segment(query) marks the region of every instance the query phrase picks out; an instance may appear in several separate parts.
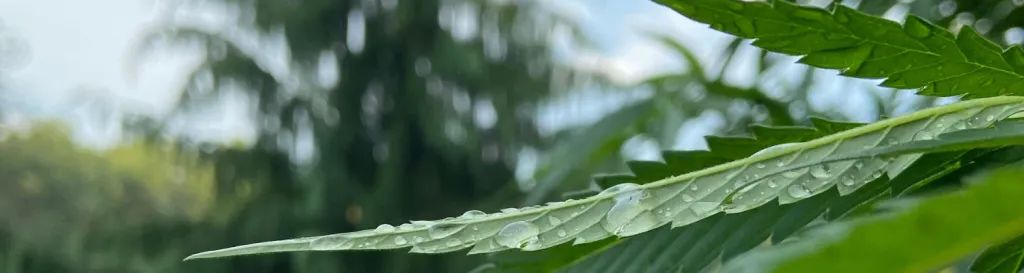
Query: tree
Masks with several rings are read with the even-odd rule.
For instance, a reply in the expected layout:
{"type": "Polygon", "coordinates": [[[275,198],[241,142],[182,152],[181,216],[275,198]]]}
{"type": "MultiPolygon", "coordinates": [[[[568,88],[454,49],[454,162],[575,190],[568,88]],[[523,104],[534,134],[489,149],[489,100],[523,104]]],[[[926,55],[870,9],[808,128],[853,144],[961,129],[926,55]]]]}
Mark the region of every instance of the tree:
{"type": "Polygon", "coordinates": [[[753,137],[708,137],[709,151],[663,152],[664,162],[630,162],[631,174],[596,177],[605,190],[589,197],[493,213],[470,211],[459,217],[431,222],[413,222],[404,226],[259,244],[260,248],[242,247],[197,254],[194,258],[226,256],[273,251],[390,249],[412,247],[413,252],[448,252],[472,248],[468,253],[487,253],[516,249],[532,251],[510,259],[496,259],[492,269],[559,270],[588,272],[702,271],[717,260],[725,263],[723,271],[862,272],[917,272],[949,266],[993,244],[972,266],[977,271],[1001,270],[1020,271],[1019,242],[1009,240],[1024,233],[1024,215],[1012,207],[1022,186],[1012,182],[1019,169],[1022,126],[1014,115],[1024,110],[1024,97],[1019,97],[1024,79],[1024,52],[1019,45],[1007,49],[990,41],[970,27],[960,26],[957,34],[912,15],[902,25],[838,4],[825,9],[798,5],[786,1],[754,2],[711,0],[662,0],[662,4],[694,20],[741,38],[754,39],[754,45],[773,52],[802,57],[800,62],[817,68],[839,70],[846,77],[884,79],[883,86],[917,90],[923,96],[963,96],[966,100],[866,124],[810,119],[811,128],[752,126],[753,137]],[[1007,168],[970,184],[963,179],[1003,165],[1007,168]],[[775,246],[735,258],[765,242],[775,246]]]}
{"type": "MultiPolygon", "coordinates": [[[[146,121],[139,125],[155,137],[176,121],[200,116],[207,103],[240,98],[251,100],[258,135],[252,147],[211,151],[209,155],[218,164],[218,189],[233,189],[238,182],[231,175],[250,178],[253,195],[229,224],[177,234],[209,238],[201,245],[189,246],[194,249],[327,232],[353,231],[408,218],[428,219],[454,213],[462,207],[479,206],[495,208],[514,205],[517,191],[511,170],[520,149],[550,145],[540,138],[533,122],[534,110],[542,99],[573,86],[573,82],[583,80],[576,71],[555,61],[550,50],[552,29],[571,28],[571,23],[528,0],[512,3],[501,1],[303,1],[301,5],[280,1],[223,1],[201,2],[233,8],[241,18],[224,29],[191,25],[189,20],[174,21],[154,32],[149,43],[156,44],[162,39],[201,45],[208,52],[206,61],[193,72],[182,96],[180,111],[168,120],[146,121]],[[247,47],[249,40],[284,41],[286,69],[266,63],[268,49],[247,47]]],[[[449,272],[469,269],[479,263],[464,258],[418,257],[385,253],[365,253],[354,255],[299,255],[263,260],[232,261],[213,265],[194,265],[210,271],[282,272],[449,272]]]]}

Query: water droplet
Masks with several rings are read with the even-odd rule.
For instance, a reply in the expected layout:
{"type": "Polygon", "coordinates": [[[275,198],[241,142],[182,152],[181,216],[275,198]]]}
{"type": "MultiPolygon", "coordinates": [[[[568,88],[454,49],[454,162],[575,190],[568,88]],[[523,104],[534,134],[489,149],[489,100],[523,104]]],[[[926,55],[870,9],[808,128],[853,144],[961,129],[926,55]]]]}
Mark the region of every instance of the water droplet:
{"type": "Polygon", "coordinates": [[[877,179],[881,177],[883,173],[882,171],[877,171],[873,173],[872,176],[873,179],[877,179]]]}
{"type": "Polygon", "coordinates": [[[562,224],[562,220],[552,215],[549,215],[548,217],[548,221],[550,225],[555,226],[561,225],[562,224]]]}
{"type": "Polygon", "coordinates": [[[397,245],[403,245],[407,243],[407,240],[402,236],[398,236],[394,238],[394,243],[397,245]]]}
{"type": "Polygon", "coordinates": [[[486,215],[487,214],[483,212],[478,210],[469,210],[471,211],[467,211],[458,218],[465,219],[476,219],[482,217],[486,215]]]}
{"type": "Polygon", "coordinates": [[[687,202],[692,202],[696,199],[692,196],[687,194],[682,194],[681,197],[682,201],[687,202]]]}
{"type": "Polygon", "coordinates": [[[805,169],[802,169],[798,170],[794,170],[783,172],[782,175],[783,177],[792,179],[795,178],[799,177],[807,170],[805,169]]]}
{"type": "Polygon", "coordinates": [[[616,202],[613,206],[607,213],[605,218],[601,223],[603,228],[607,231],[613,234],[620,229],[634,218],[645,210],[641,205],[638,198],[640,191],[636,190],[620,193],[614,197],[616,202]]]}
{"type": "Polygon", "coordinates": [[[778,167],[783,167],[786,163],[780,159],[780,160],[777,161],[775,165],[778,167]]]}
{"type": "Polygon", "coordinates": [[[848,176],[843,178],[842,183],[843,184],[847,186],[851,186],[855,184],[855,180],[850,176],[848,176]]]}
{"type": "Polygon", "coordinates": [[[830,168],[826,165],[828,164],[821,164],[813,166],[812,166],[810,170],[810,173],[814,178],[823,179],[831,177],[830,168]]]}
{"type": "Polygon", "coordinates": [[[995,116],[991,115],[989,115],[985,117],[985,120],[989,122],[993,121],[995,118],[995,116]]]}
{"type": "Polygon", "coordinates": [[[860,170],[861,169],[864,167],[864,163],[860,161],[858,161],[854,163],[854,167],[856,170],[860,170]]]}
{"type": "Polygon", "coordinates": [[[407,223],[406,223],[399,226],[398,229],[403,230],[409,230],[415,228],[414,225],[407,223]]]}
{"type": "Polygon", "coordinates": [[[888,145],[895,145],[899,143],[899,141],[893,138],[889,138],[888,141],[888,145]]]}
{"type": "Polygon", "coordinates": [[[711,214],[718,211],[720,208],[719,204],[711,202],[696,202],[689,208],[698,216],[702,216],[711,214]]]}
{"type": "Polygon", "coordinates": [[[459,224],[445,223],[437,224],[431,226],[428,230],[428,234],[431,238],[435,239],[442,238],[446,237],[459,231],[464,226],[459,224]]]}
{"type": "Polygon", "coordinates": [[[810,192],[807,188],[802,185],[798,184],[794,184],[789,187],[787,191],[788,191],[789,195],[793,197],[794,198],[799,198],[797,199],[809,197],[811,193],[810,192]]]}
{"type": "Polygon", "coordinates": [[[967,127],[965,122],[957,122],[959,123],[955,123],[953,127],[956,130],[963,130],[967,127]]]}
{"type": "Polygon", "coordinates": [[[421,237],[417,236],[413,236],[413,241],[417,243],[421,243],[425,241],[425,239],[421,237]]]}
{"type": "Polygon", "coordinates": [[[698,191],[699,189],[700,188],[696,185],[691,185],[690,188],[691,191],[698,191]]]}
{"type": "Polygon", "coordinates": [[[930,140],[934,138],[934,137],[932,133],[927,131],[921,131],[916,134],[914,138],[916,140],[930,140]]]}
{"type": "Polygon", "coordinates": [[[451,238],[446,241],[446,245],[449,247],[454,247],[458,246],[462,244],[462,242],[460,239],[456,238],[451,238]]]}
{"type": "Polygon", "coordinates": [[[393,226],[388,224],[381,224],[374,230],[377,232],[392,232],[396,230],[397,229],[393,226]]]}
{"type": "Polygon", "coordinates": [[[621,183],[623,184],[618,184],[608,188],[602,191],[600,194],[611,194],[619,192],[631,190],[635,189],[639,187],[639,185],[632,183],[621,183]]]}
{"type": "Polygon", "coordinates": [[[560,229],[556,231],[558,232],[556,234],[560,237],[565,237],[567,234],[567,232],[563,229],[560,228],[560,229]]]}
{"type": "Polygon", "coordinates": [[[323,251],[345,249],[351,247],[353,243],[350,238],[338,235],[328,235],[315,239],[310,242],[310,249],[318,251],[323,251]]]}
{"type": "Polygon", "coordinates": [[[499,210],[503,213],[514,213],[519,212],[519,209],[515,208],[507,208],[499,210]]]}
{"type": "Polygon", "coordinates": [[[942,128],[946,125],[944,123],[940,122],[935,124],[936,128],[942,128]]]}
{"type": "Polygon", "coordinates": [[[419,226],[430,226],[435,224],[435,222],[433,221],[415,220],[413,220],[412,219],[411,224],[419,226]]]}
{"type": "Polygon", "coordinates": [[[750,156],[756,156],[760,154],[762,154],[769,153],[774,151],[781,150],[787,147],[801,144],[801,142],[797,142],[793,143],[785,143],[772,146],[768,147],[757,152],[750,156]]]}
{"type": "Polygon", "coordinates": [[[766,164],[759,162],[757,163],[755,163],[754,166],[755,168],[762,169],[766,167],[766,164]]]}
{"type": "Polygon", "coordinates": [[[539,228],[531,223],[523,221],[517,221],[504,226],[495,236],[495,241],[500,245],[511,248],[522,248],[535,242],[538,240],[539,228]]]}
{"type": "Polygon", "coordinates": [[[769,180],[765,183],[767,184],[769,188],[776,188],[778,186],[776,182],[773,180],[769,180]]]}

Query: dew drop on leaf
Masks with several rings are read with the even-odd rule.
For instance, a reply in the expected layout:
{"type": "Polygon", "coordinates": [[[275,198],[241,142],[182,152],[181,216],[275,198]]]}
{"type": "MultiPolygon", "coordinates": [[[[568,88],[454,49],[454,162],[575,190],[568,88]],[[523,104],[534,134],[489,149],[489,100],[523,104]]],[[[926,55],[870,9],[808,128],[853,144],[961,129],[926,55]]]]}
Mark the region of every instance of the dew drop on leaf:
{"type": "Polygon", "coordinates": [[[548,217],[548,221],[550,225],[555,226],[561,225],[562,224],[562,220],[553,215],[549,215],[548,217]]]}
{"type": "Polygon", "coordinates": [[[463,225],[448,223],[441,223],[430,226],[428,230],[428,234],[431,238],[435,239],[442,238],[446,237],[459,231],[463,225]]]}
{"type": "Polygon", "coordinates": [[[451,238],[446,241],[446,245],[449,247],[454,247],[462,244],[461,240],[457,238],[451,238]]]}
{"type": "Polygon", "coordinates": [[[799,177],[803,174],[806,169],[803,169],[799,170],[794,170],[783,172],[782,175],[783,177],[792,179],[795,178],[799,177]]]}
{"type": "Polygon", "coordinates": [[[495,236],[495,241],[500,245],[511,248],[521,248],[529,244],[538,240],[539,228],[531,223],[523,221],[517,221],[504,226],[495,236]]]}
{"type": "Polygon", "coordinates": [[[776,182],[773,180],[769,180],[765,183],[767,184],[769,188],[776,188],[778,186],[776,182]]]}
{"type": "Polygon", "coordinates": [[[930,140],[934,138],[933,134],[931,132],[925,131],[920,131],[922,132],[918,132],[914,137],[914,140],[930,140]]]}
{"type": "Polygon", "coordinates": [[[630,190],[635,189],[639,187],[639,185],[632,183],[621,183],[623,184],[618,184],[608,188],[602,191],[600,194],[611,194],[630,190]]]}
{"type": "Polygon", "coordinates": [[[986,116],[985,120],[989,122],[993,121],[995,118],[995,116],[991,115],[987,115],[989,116],[986,116]]]}
{"type": "Polygon", "coordinates": [[[396,230],[397,229],[393,226],[388,224],[381,224],[374,230],[377,232],[392,232],[396,230]]]}
{"type": "Polygon", "coordinates": [[[797,199],[809,197],[811,193],[810,192],[807,188],[800,184],[795,184],[790,186],[787,190],[787,191],[791,197],[795,198],[799,198],[797,199]]]}
{"type": "MultiPolygon", "coordinates": [[[[781,150],[787,147],[801,144],[801,142],[795,142],[793,143],[785,143],[772,146],[768,147],[757,152],[750,156],[753,156],[751,157],[761,154],[769,153],[774,151],[781,150]]],[[[780,161],[779,164],[785,164],[780,161]]]]}
{"type": "Polygon", "coordinates": [[[394,238],[394,243],[397,245],[403,245],[407,243],[407,240],[402,236],[398,236],[394,238]]]}
{"type": "Polygon", "coordinates": [[[757,163],[755,163],[754,166],[755,168],[762,169],[766,167],[766,164],[759,162],[757,163]]]}
{"type": "Polygon", "coordinates": [[[561,229],[558,229],[556,234],[560,237],[564,237],[568,234],[567,233],[564,229],[560,228],[561,229]]]}
{"type": "Polygon", "coordinates": [[[811,167],[810,172],[811,176],[818,179],[823,179],[831,177],[832,175],[829,168],[826,164],[820,164],[811,167]]]}
{"type": "Polygon", "coordinates": [[[696,215],[701,216],[707,215],[717,211],[719,208],[719,204],[711,202],[696,202],[690,207],[696,215]]]}
{"type": "Polygon", "coordinates": [[[607,213],[604,220],[601,223],[602,227],[607,231],[614,234],[614,232],[630,222],[636,216],[645,211],[639,201],[642,192],[638,190],[632,190],[625,192],[621,192],[615,196],[616,203],[613,206],[607,213]]]}
{"type": "Polygon", "coordinates": [[[503,213],[514,213],[519,212],[519,209],[515,208],[507,208],[499,210],[503,213]]]}
{"type": "Polygon", "coordinates": [[[421,243],[425,241],[425,239],[421,237],[417,236],[413,236],[413,241],[417,243],[421,243]]]}
{"type": "Polygon", "coordinates": [[[682,194],[681,197],[682,201],[687,202],[692,202],[696,199],[694,197],[688,194],[682,194]]]}
{"type": "Polygon", "coordinates": [[[342,236],[336,235],[331,235],[318,238],[310,242],[310,248],[313,250],[319,251],[338,250],[347,248],[352,246],[353,244],[350,238],[342,236]]]}
{"type": "Polygon", "coordinates": [[[464,219],[476,219],[482,217],[486,215],[487,214],[483,212],[478,210],[469,210],[471,211],[467,211],[460,216],[459,218],[464,219]]]}

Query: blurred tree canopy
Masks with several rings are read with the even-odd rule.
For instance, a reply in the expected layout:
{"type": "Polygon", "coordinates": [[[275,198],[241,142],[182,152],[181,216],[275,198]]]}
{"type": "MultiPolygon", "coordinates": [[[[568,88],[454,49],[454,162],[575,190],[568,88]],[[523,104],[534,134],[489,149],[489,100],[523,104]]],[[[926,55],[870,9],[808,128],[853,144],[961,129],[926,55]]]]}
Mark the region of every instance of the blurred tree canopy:
{"type": "MultiPolygon", "coordinates": [[[[566,90],[581,76],[555,62],[551,51],[554,28],[572,28],[571,22],[530,1],[337,1],[313,0],[297,2],[279,1],[216,1],[239,14],[238,21],[223,29],[177,22],[154,33],[152,42],[182,42],[206,46],[207,58],[189,80],[176,118],[186,119],[197,110],[234,92],[250,99],[258,134],[252,148],[216,152],[217,172],[266,178],[266,183],[252,185],[254,202],[247,204],[225,227],[192,235],[208,237],[190,250],[310,234],[345,232],[408,219],[432,219],[473,206],[488,208],[514,205],[518,191],[511,171],[521,148],[544,145],[533,122],[538,102],[556,90],[566,90]],[[246,39],[284,40],[287,71],[282,73],[262,62],[268,55],[245,48],[246,39]]],[[[185,265],[191,269],[227,270],[249,272],[452,272],[468,270],[479,262],[458,253],[444,257],[417,257],[394,253],[362,253],[351,255],[319,253],[185,265]]],[[[233,188],[237,181],[229,177],[218,181],[218,188],[233,188]]],[[[163,129],[168,120],[140,128],[163,129]]]]}

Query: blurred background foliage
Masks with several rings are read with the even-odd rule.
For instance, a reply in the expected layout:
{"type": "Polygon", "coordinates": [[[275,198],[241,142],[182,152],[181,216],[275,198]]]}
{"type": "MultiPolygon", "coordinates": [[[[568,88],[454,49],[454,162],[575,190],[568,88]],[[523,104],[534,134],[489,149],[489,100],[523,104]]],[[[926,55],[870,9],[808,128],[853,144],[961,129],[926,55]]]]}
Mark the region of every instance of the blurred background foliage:
{"type": "MultiPolygon", "coordinates": [[[[486,262],[489,256],[467,256],[462,252],[439,255],[408,255],[404,251],[279,254],[183,263],[179,260],[190,253],[253,242],[351,231],[413,220],[440,219],[474,209],[493,211],[506,207],[541,204],[599,190],[590,175],[627,171],[626,160],[658,160],[657,150],[702,148],[702,135],[746,135],[750,124],[809,125],[808,116],[867,122],[944,102],[876,87],[870,82],[834,77],[835,71],[822,71],[795,64],[796,58],[766,53],[735,38],[713,56],[698,56],[681,41],[652,29],[649,38],[674,51],[686,67],[637,82],[623,83],[596,69],[571,65],[565,57],[592,44],[571,18],[553,11],[544,0],[180,0],[138,48],[139,56],[171,46],[200,47],[206,52],[203,62],[190,73],[174,112],[166,117],[130,116],[122,121],[127,140],[109,149],[82,148],[62,122],[3,123],[0,139],[0,273],[101,272],[466,272],[486,262]],[[210,117],[206,110],[221,101],[243,102],[257,131],[254,141],[226,145],[170,133],[193,121],[210,117]],[[585,122],[552,128],[538,124],[577,104],[611,104],[585,122]],[[214,6],[229,19],[221,26],[202,25],[179,15],[180,11],[214,6]],[[840,109],[831,107],[852,93],[867,94],[874,102],[840,109]]],[[[843,2],[869,13],[899,20],[909,11],[954,29],[970,24],[1001,44],[1024,41],[1024,2],[1013,0],[863,0],[843,2]]],[[[17,62],[24,53],[0,30],[0,64],[17,62]]],[[[20,108],[13,100],[0,98],[0,113],[20,108]]],[[[830,1],[800,2],[824,6],[830,1]]]]}

